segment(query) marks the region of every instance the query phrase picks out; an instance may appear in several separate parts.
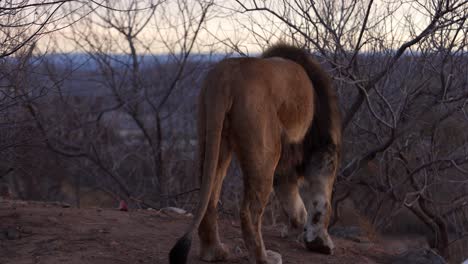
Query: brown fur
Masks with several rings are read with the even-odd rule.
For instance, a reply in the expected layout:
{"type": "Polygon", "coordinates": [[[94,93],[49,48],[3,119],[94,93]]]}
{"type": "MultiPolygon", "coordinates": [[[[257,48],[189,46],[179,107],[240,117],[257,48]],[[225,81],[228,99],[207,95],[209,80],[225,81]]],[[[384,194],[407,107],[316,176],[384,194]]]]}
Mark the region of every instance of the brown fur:
{"type": "Polygon", "coordinates": [[[278,185],[277,192],[295,226],[305,226],[318,237],[305,236],[305,241],[308,248],[325,252],[332,249],[326,229],[328,222],[332,187],[338,165],[341,136],[339,114],[335,95],[331,89],[329,78],[304,50],[283,44],[270,47],[260,58],[238,58],[221,61],[207,75],[200,94],[198,131],[200,151],[201,191],[201,200],[193,221],[185,235],[174,247],[170,254],[170,263],[186,263],[192,233],[197,227],[201,242],[201,258],[208,261],[218,261],[227,258],[227,253],[220,241],[217,224],[216,209],[223,180],[232,157],[232,152],[236,154],[243,172],[244,194],[240,212],[243,237],[246,247],[249,251],[249,260],[253,263],[281,263],[280,254],[265,249],[261,233],[261,219],[270,194],[273,189],[273,178],[281,155],[284,155],[281,173],[277,175],[278,185]],[[303,196],[305,204],[301,198],[298,185],[299,178],[304,178],[304,184],[307,194],[303,196]]]}

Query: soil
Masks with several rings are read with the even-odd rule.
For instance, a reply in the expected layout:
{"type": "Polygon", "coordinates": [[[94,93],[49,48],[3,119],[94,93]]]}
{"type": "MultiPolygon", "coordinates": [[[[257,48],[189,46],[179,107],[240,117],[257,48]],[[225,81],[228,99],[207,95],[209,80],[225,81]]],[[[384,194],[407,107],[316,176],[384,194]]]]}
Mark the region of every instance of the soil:
{"type": "MultiPolygon", "coordinates": [[[[117,263],[168,263],[168,252],[190,221],[190,217],[171,215],[154,210],[131,210],[127,212],[114,209],[102,209],[98,208],[78,209],[55,203],[49,203],[0,200],[0,264],[43,263],[51,264],[60,263],[94,263],[98,264],[117,263]]],[[[263,231],[266,247],[282,254],[283,263],[391,263],[395,256],[401,252],[401,248],[387,246],[378,242],[353,240],[335,237],[333,238],[336,248],[333,256],[324,255],[308,252],[301,243],[292,239],[281,238],[280,228],[273,226],[264,226],[263,231]]],[[[248,263],[238,222],[226,219],[220,219],[221,238],[231,250],[230,259],[224,263],[248,263]]],[[[206,263],[198,259],[198,238],[194,238],[189,263],[206,263]]]]}

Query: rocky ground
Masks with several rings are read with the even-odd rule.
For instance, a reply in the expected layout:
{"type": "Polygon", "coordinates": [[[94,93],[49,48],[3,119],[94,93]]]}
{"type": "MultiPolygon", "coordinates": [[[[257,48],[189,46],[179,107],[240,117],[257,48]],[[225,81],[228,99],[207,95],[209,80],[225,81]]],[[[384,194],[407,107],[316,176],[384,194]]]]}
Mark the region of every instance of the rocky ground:
{"type": "MultiPolygon", "coordinates": [[[[127,212],[118,210],[97,208],[79,209],[56,203],[46,203],[3,200],[0,204],[0,264],[43,263],[51,264],[60,263],[93,263],[97,264],[114,263],[168,263],[168,252],[190,220],[189,216],[180,215],[154,210],[131,210],[127,212]]],[[[431,250],[414,248],[401,239],[370,239],[362,235],[358,228],[339,228],[332,231],[336,247],[335,254],[331,256],[317,254],[306,251],[301,243],[294,240],[281,238],[281,228],[267,225],[264,229],[264,238],[267,247],[283,254],[283,263],[354,263],[444,263],[431,250]]],[[[231,250],[230,259],[225,263],[247,263],[246,252],[242,242],[239,223],[231,220],[221,219],[220,223],[221,237],[231,250]]],[[[198,242],[195,238],[190,257],[190,263],[205,263],[197,259],[198,242]]]]}

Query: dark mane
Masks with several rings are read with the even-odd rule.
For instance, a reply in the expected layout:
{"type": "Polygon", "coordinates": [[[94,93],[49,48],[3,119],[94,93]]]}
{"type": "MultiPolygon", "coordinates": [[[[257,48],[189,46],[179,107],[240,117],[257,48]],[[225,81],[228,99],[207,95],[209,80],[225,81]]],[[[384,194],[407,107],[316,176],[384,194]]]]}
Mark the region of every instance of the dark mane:
{"type": "MultiPolygon", "coordinates": [[[[305,50],[288,44],[280,43],[269,48],[262,54],[261,58],[279,57],[291,60],[297,63],[303,67],[311,80],[316,96],[314,103],[315,107],[315,114],[311,125],[300,148],[296,146],[286,151],[290,155],[297,156],[296,152],[301,149],[303,161],[308,161],[310,158],[318,153],[340,152],[341,142],[341,116],[338,108],[337,97],[332,85],[330,77],[323,69],[318,62],[314,60],[310,54],[305,50]]],[[[301,171],[305,168],[298,164],[301,171]]],[[[302,164],[305,162],[299,162],[302,164]]]]}

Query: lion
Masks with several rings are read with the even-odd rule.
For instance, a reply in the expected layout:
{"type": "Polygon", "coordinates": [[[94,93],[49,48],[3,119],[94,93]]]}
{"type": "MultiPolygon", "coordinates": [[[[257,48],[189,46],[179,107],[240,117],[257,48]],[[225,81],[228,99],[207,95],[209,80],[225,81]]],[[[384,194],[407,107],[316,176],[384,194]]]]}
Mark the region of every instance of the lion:
{"type": "Polygon", "coordinates": [[[198,131],[201,184],[200,201],[192,222],[183,237],[179,239],[169,254],[170,264],[186,263],[194,231],[198,228],[201,259],[207,261],[222,261],[228,257],[228,252],[220,240],[217,221],[217,206],[223,181],[234,152],[242,169],[244,189],[240,212],[242,234],[250,263],[278,264],[282,262],[280,253],[265,249],[261,230],[262,216],[270,195],[274,188],[293,227],[304,229],[303,238],[307,249],[331,255],[334,247],[327,230],[330,218],[332,190],[340,158],[341,134],[341,123],[337,99],[329,77],[304,49],[281,43],[268,48],[259,58],[231,58],[220,61],[207,74],[199,96],[198,131]]]}

